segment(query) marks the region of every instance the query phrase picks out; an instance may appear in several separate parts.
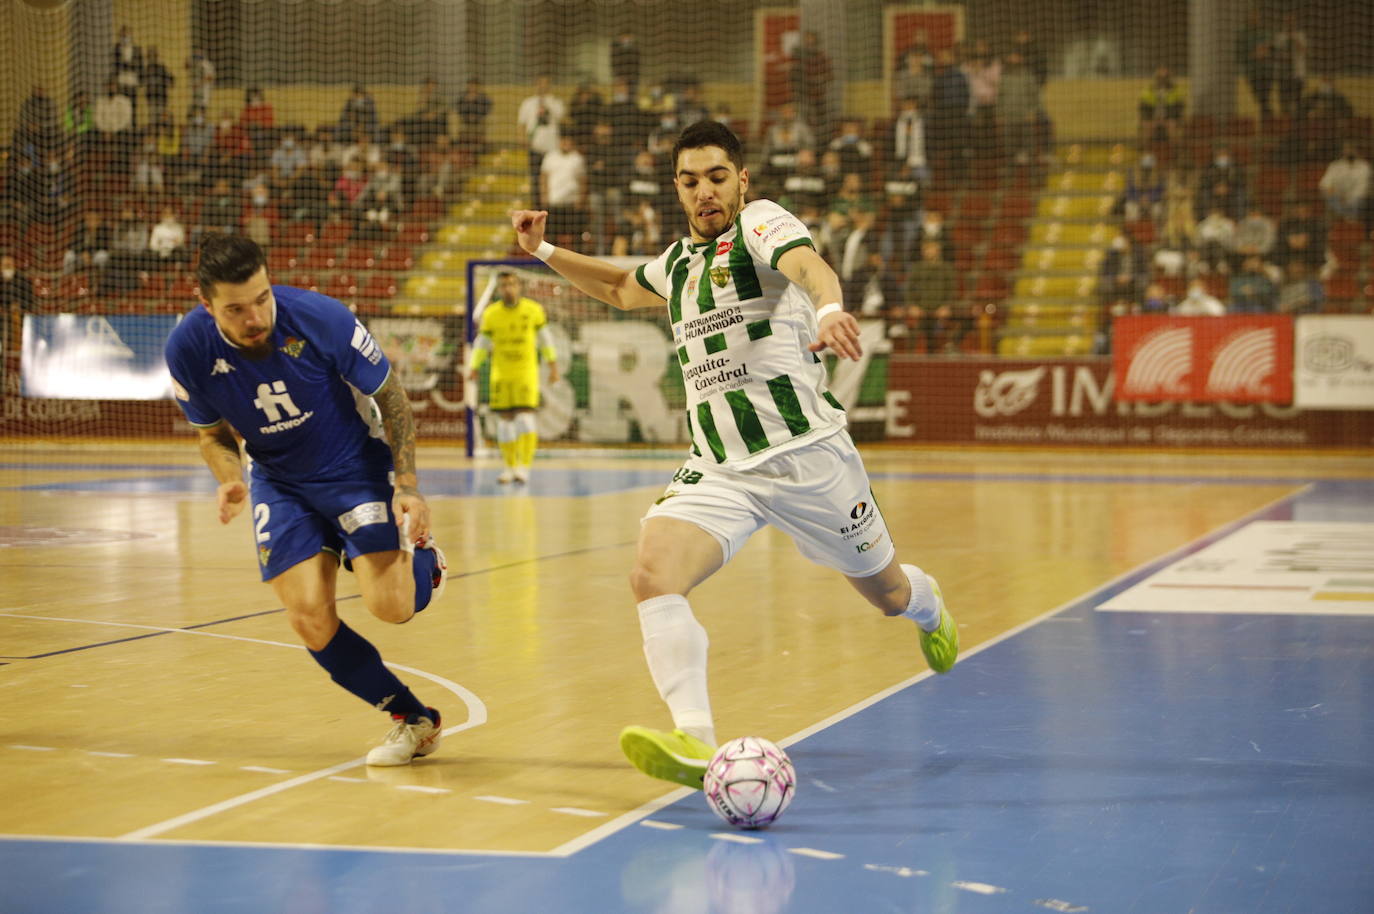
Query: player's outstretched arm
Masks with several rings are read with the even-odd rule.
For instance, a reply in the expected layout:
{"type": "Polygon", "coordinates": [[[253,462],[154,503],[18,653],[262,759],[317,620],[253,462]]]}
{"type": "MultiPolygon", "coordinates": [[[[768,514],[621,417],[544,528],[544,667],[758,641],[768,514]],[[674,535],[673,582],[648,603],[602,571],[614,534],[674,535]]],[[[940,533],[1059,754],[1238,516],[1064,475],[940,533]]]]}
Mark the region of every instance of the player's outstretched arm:
{"type": "MultiPolygon", "coordinates": [[[[562,248],[554,248],[553,253],[541,258],[552,268],[570,281],[583,292],[620,310],[628,310],[663,306],[663,299],[641,286],[635,279],[633,273],[608,262],[562,248]]],[[[544,238],[547,215],[546,211],[519,210],[512,213],[512,221],[520,248],[537,257],[544,238]]]]}
{"type": "Polygon", "coordinates": [[[416,447],[416,432],[410,403],[397,374],[392,370],[380,389],[373,394],[392,451],[395,476],[395,492],[393,509],[399,527],[409,517],[409,537],[413,540],[423,539],[430,530],[430,513],[428,505],[419,491],[415,457],[416,447]]]}
{"type": "Polygon", "coordinates": [[[199,435],[198,444],[203,458],[218,482],[217,497],[218,516],[221,523],[228,523],[247,506],[249,491],[242,478],[242,464],[238,440],[228,423],[221,421],[216,426],[198,428],[199,435]]]}
{"type": "Polygon", "coordinates": [[[827,312],[819,317],[818,340],[808,346],[813,353],[828,349],[840,357],[858,360],[862,355],[858,322],[854,316],[844,311],[840,281],[833,269],[812,247],[798,246],[787,251],[777,261],[778,270],[807,293],[818,310],[827,312]],[[833,304],[838,308],[827,308],[833,304]]]}

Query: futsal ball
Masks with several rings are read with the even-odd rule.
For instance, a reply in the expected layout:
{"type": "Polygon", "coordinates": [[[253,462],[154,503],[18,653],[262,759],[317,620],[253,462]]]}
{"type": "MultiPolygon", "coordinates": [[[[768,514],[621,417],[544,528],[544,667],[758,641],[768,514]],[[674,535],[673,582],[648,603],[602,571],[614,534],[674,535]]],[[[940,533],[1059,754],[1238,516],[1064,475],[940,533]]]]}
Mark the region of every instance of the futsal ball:
{"type": "Polygon", "coordinates": [[[724,821],[739,828],[757,829],[766,827],[775,821],[789,805],[796,791],[796,781],[793,766],[784,751],[772,742],[760,737],[740,737],[724,744],[714,754],[705,773],[703,787],[709,806],[724,821]]]}

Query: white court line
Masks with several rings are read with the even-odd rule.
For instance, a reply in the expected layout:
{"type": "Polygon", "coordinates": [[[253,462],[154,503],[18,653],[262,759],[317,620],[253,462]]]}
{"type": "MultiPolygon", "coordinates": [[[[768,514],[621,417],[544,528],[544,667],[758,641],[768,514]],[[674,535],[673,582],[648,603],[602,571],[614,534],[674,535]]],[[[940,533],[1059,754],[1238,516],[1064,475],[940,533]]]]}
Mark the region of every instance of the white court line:
{"type": "Polygon", "coordinates": [[[218,764],[214,761],[186,758],[177,758],[164,758],[160,761],[175,764],[193,766],[209,766],[218,764]]]}
{"type": "Polygon", "coordinates": [[[605,817],[608,813],[593,810],[589,810],[575,807],[555,807],[550,809],[551,812],[572,816],[577,816],[591,818],[596,818],[605,817]]]}
{"type": "MultiPolygon", "coordinates": [[[[364,765],[365,756],[242,794],[118,836],[118,841],[133,841],[147,839],[284,791],[364,765]]],[[[45,621],[100,625],[223,639],[302,650],[306,650],[304,645],[213,632],[129,623],[0,612],[0,616],[45,621]]],[[[468,721],[442,730],[444,736],[483,725],[487,722],[487,707],[475,693],[447,679],[420,669],[386,661],[386,666],[429,680],[450,692],[465,704],[468,710],[468,721]]],[[[297,847],[302,845],[283,844],[270,846],[297,847]]]]}
{"type": "Polygon", "coordinates": [[[832,860],[843,859],[846,855],[817,849],[801,847],[803,848],[788,848],[788,852],[796,855],[809,857],[822,860],[832,860]]]}
{"type": "Polygon", "coordinates": [[[395,789],[430,794],[447,794],[453,792],[449,789],[423,785],[395,785],[395,789]]]}
{"type": "Polygon", "coordinates": [[[480,801],[497,804],[508,805],[523,805],[528,803],[529,801],[521,799],[517,799],[490,795],[475,796],[473,799],[480,801]]]}
{"type": "Polygon", "coordinates": [[[9,748],[18,750],[27,751],[44,752],[55,751],[55,747],[38,746],[19,744],[11,744],[9,748]]]}
{"type": "Polygon", "coordinates": [[[249,765],[251,766],[240,766],[240,770],[260,773],[275,774],[284,774],[291,773],[290,770],[263,766],[249,765]]]}

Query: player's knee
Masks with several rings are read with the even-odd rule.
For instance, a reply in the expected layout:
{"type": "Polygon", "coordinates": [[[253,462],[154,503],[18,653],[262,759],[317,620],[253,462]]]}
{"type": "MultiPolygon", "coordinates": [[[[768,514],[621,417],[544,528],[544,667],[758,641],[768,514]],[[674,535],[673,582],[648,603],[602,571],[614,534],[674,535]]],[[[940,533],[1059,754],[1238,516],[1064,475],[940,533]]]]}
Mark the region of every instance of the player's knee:
{"type": "Polygon", "coordinates": [[[368,601],[367,605],[370,612],[377,618],[382,621],[394,624],[400,624],[408,621],[414,615],[414,598],[403,599],[397,596],[387,595],[383,597],[375,597],[368,601]]]}
{"type": "Polygon", "coordinates": [[[327,646],[337,629],[337,617],[330,607],[288,607],[287,615],[289,624],[300,639],[310,650],[318,651],[327,646]]]}
{"type": "Polygon", "coordinates": [[[686,589],[681,583],[673,580],[673,576],[657,563],[641,558],[637,559],[629,577],[630,587],[637,601],[642,601],[667,594],[679,593],[685,595],[686,589]]]}

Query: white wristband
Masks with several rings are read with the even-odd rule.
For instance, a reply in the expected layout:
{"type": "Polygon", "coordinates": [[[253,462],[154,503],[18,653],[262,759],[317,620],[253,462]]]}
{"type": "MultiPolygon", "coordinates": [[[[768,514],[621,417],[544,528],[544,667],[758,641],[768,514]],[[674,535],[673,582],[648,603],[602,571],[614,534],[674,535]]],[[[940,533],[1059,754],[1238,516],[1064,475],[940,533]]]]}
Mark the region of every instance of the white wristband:
{"type": "Polygon", "coordinates": [[[537,248],[531,254],[542,261],[547,262],[557,248],[547,240],[543,240],[537,248]]]}
{"type": "Polygon", "coordinates": [[[844,311],[841,303],[832,302],[822,306],[817,310],[816,315],[818,324],[827,316],[832,313],[844,311]]]}

